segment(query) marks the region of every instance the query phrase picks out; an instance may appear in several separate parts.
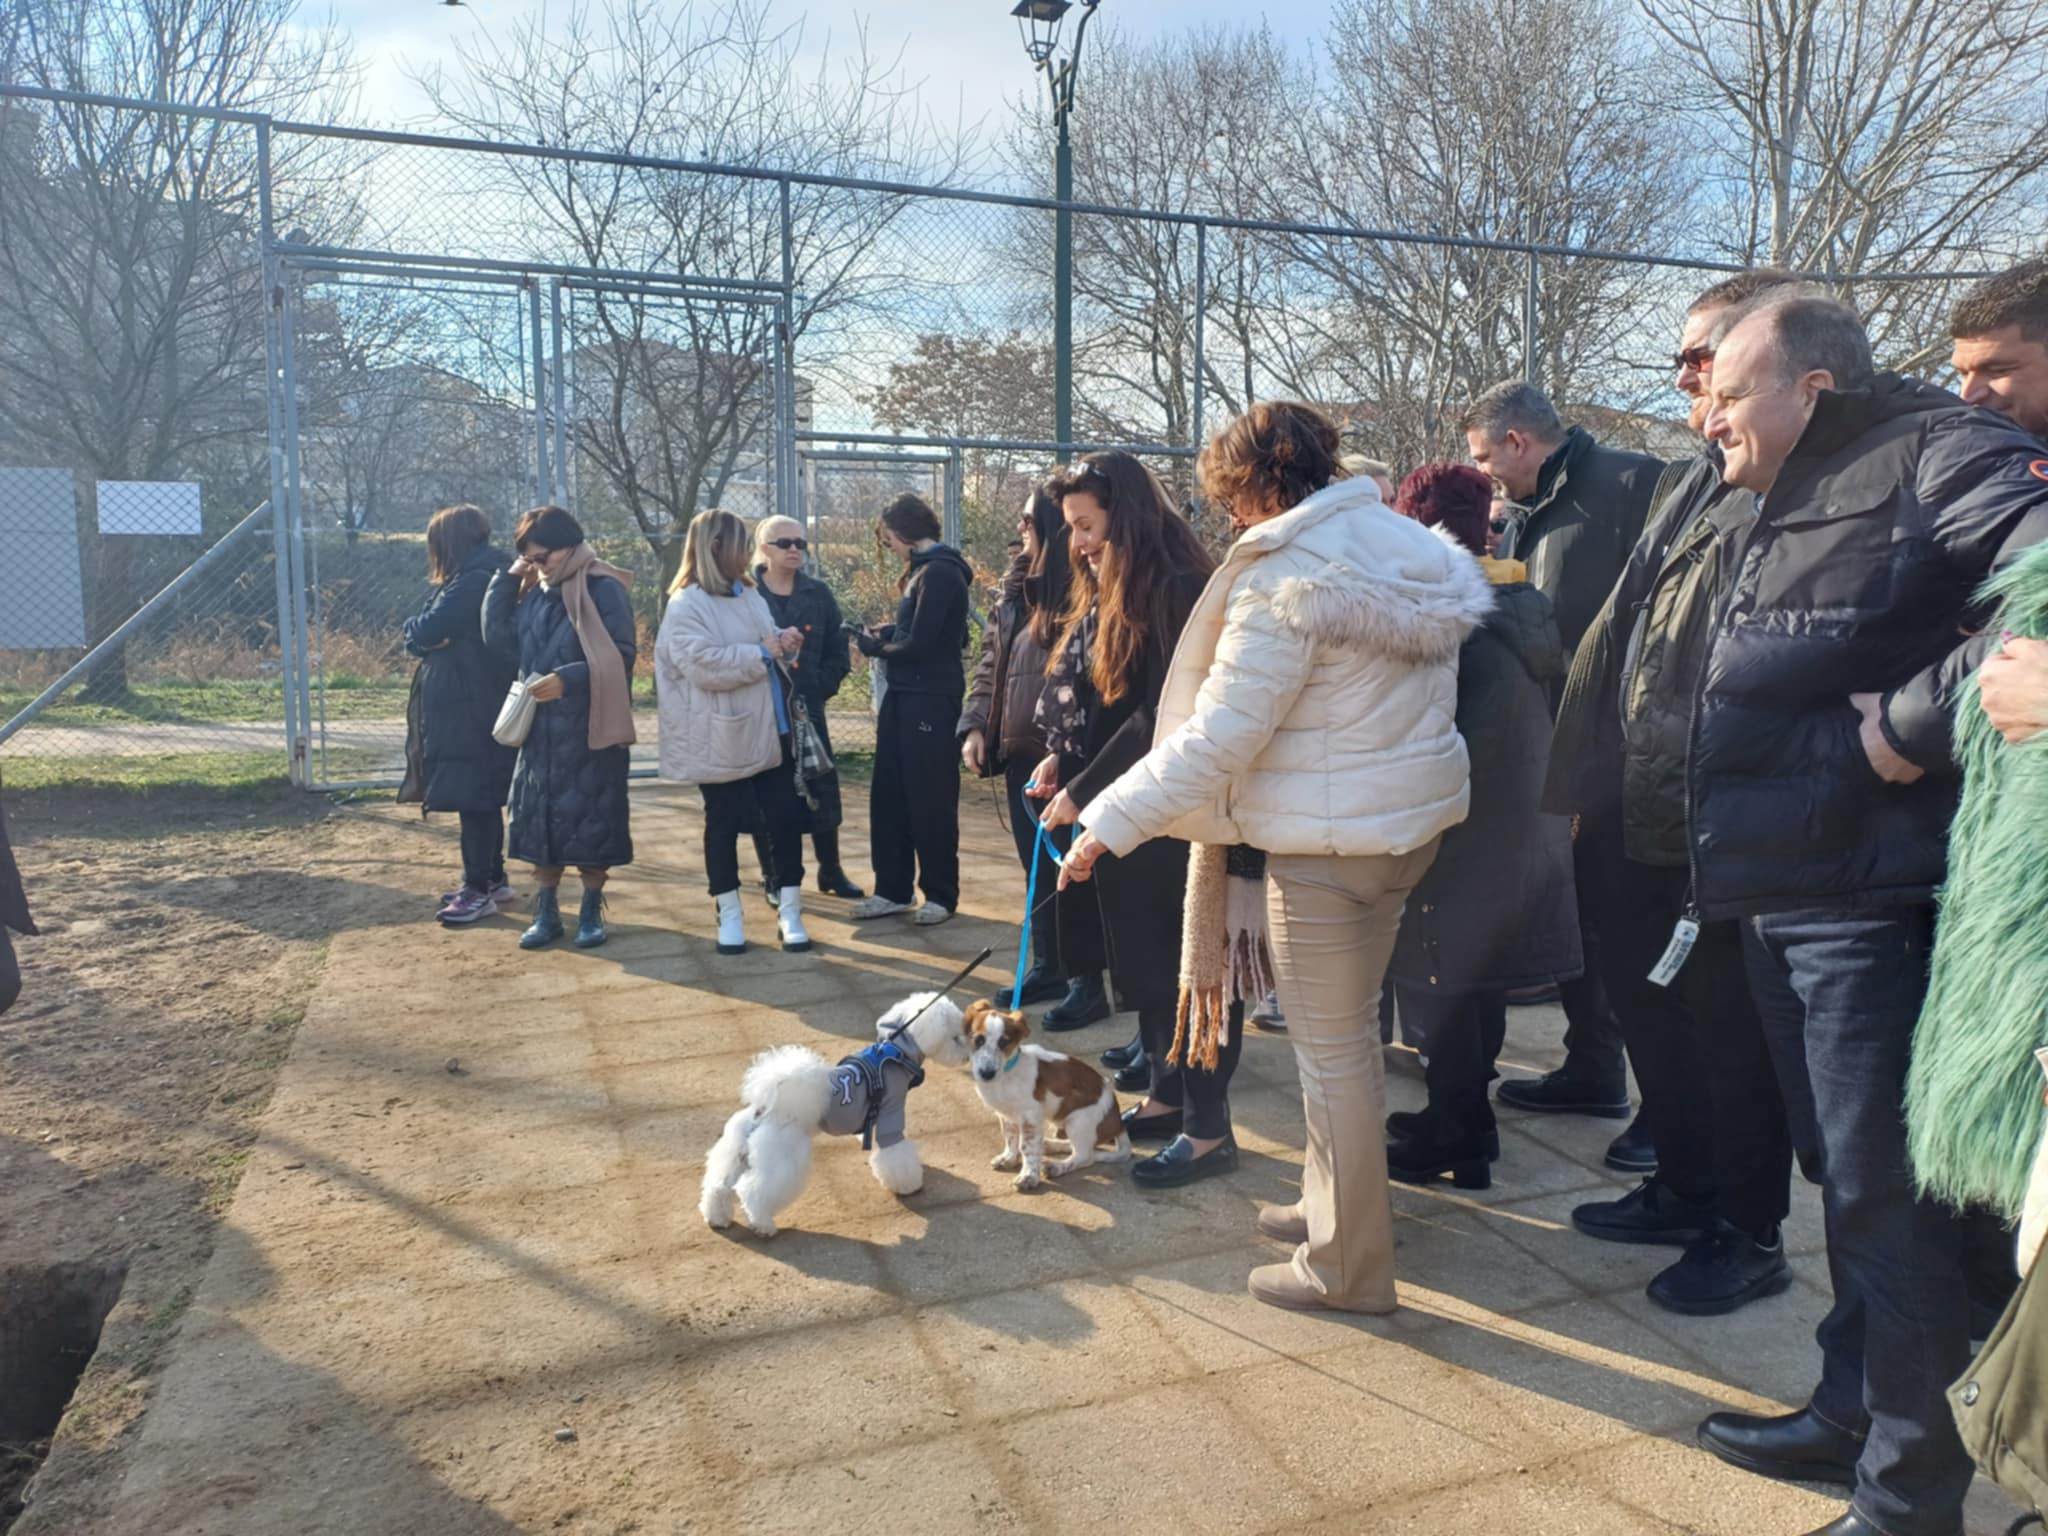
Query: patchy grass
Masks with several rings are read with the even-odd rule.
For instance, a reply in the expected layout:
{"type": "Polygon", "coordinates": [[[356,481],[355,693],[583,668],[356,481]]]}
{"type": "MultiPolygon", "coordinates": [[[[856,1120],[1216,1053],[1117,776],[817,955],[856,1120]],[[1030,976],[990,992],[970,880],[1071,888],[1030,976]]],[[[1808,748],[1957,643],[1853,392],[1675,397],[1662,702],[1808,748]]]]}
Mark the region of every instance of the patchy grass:
{"type": "MultiPolygon", "coordinates": [[[[45,708],[35,723],[53,727],[99,727],[129,724],[204,724],[281,722],[284,709],[281,686],[276,679],[230,679],[138,683],[118,702],[84,701],[75,692],[45,708]]],[[[346,674],[327,678],[324,708],[329,719],[403,718],[408,683],[346,674]]],[[[0,720],[10,718],[35,698],[35,690],[0,685],[0,720]]]]}
{"type": "Polygon", "coordinates": [[[12,756],[4,758],[4,785],[11,804],[22,795],[53,791],[116,792],[143,798],[158,792],[174,792],[182,804],[189,804],[192,793],[213,797],[262,797],[288,787],[288,757],[282,750],[268,753],[200,753],[62,757],[12,756]]]}

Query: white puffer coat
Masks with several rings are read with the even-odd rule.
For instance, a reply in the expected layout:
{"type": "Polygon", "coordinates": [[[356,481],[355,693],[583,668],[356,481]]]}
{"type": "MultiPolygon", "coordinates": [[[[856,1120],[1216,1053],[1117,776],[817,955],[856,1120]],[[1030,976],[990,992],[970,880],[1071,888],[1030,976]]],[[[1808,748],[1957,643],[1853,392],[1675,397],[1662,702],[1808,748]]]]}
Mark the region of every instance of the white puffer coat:
{"type": "Polygon", "coordinates": [[[1161,834],[1211,844],[1247,843],[1271,854],[1344,855],[1398,854],[1422,846],[1467,815],[1470,776],[1465,745],[1455,726],[1458,651],[1495,601],[1488,581],[1470,553],[1383,505],[1370,479],[1339,481],[1243,535],[1208,584],[1177,644],[1160,703],[1152,750],[1082,811],[1079,821],[1117,855],[1161,834]]]}
{"type": "Polygon", "coordinates": [[[757,589],[741,585],[730,597],[719,597],[694,584],[673,595],[665,611],[655,647],[659,723],[659,773],[662,778],[686,784],[725,783],[747,778],[781,762],[782,751],[771,687],[779,686],[761,647],[778,633],[769,609],[757,589]]]}

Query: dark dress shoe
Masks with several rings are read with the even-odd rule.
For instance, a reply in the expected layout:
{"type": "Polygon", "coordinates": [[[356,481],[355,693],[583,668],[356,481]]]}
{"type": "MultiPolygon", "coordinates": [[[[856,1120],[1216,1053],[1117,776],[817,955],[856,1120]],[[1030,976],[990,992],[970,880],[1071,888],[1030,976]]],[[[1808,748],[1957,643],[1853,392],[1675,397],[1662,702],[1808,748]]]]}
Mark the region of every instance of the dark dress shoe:
{"type": "MultiPolygon", "coordinates": [[[[1861,1515],[1852,1505],[1837,1519],[1807,1534],[1807,1536],[1886,1536],[1881,1528],[1861,1515]]],[[[2029,1517],[2022,1525],[2034,1523],[2034,1517],[2029,1517]]],[[[2020,1527],[2016,1526],[2011,1529],[2016,1532],[2020,1527]]],[[[1961,1536],[1960,1526],[1956,1536],[1961,1536]]]]}
{"type": "Polygon", "coordinates": [[[864,899],[866,892],[848,880],[842,871],[820,871],[817,882],[818,889],[822,894],[848,900],[864,899]]]}
{"type": "Polygon", "coordinates": [[[1608,1242],[1688,1247],[1702,1239],[1713,1227],[1714,1217],[1706,1207],[1679,1198],[1652,1176],[1621,1199],[1582,1204],[1572,1211],[1572,1223],[1582,1234],[1608,1242]]]}
{"type": "Polygon", "coordinates": [[[1122,1112],[1121,1119],[1125,1132],[1133,1142],[1165,1142],[1179,1136],[1182,1131],[1183,1113],[1177,1109],[1164,1114],[1141,1117],[1138,1113],[1139,1105],[1122,1112]]]}
{"type": "Polygon", "coordinates": [[[1114,1077],[1114,1084],[1119,1091],[1136,1093],[1148,1091],[1152,1082],[1152,1070],[1149,1058],[1141,1054],[1134,1062],[1118,1070],[1114,1077]]]}
{"type": "MultiPolygon", "coordinates": [[[[1387,1115],[1385,1125],[1388,1142],[1422,1139],[1431,1135],[1431,1120],[1429,1110],[1419,1111],[1396,1111],[1387,1115]]],[[[1500,1159],[1500,1143],[1497,1127],[1489,1125],[1483,1130],[1482,1135],[1488,1160],[1496,1162],[1500,1159]]]]}
{"type": "Polygon", "coordinates": [[[1586,1084],[1561,1069],[1534,1080],[1516,1079],[1504,1081],[1496,1092],[1498,1101],[1516,1108],[1546,1113],[1571,1113],[1606,1118],[1627,1118],[1632,1110],[1625,1088],[1586,1084]]]}
{"type": "Polygon", "coordinates": [[[1724,1223],[1688,1249],[1680,1260],[1653,1278],[1645,1289],[1648,1299],[1668,1311],[1691,1316],[1711,1316],[1731,1313],[1753,1301],[1781,1293],[1792,1285],[1792,1273],[1779,1238],[1767,1245],[1724,1223]]]}
{"type": "Polygon", "coordinates": [[[994,996],[995,1005],[1000,1010],[1006,1012],[1058,998],[1064,998],[1069,986],[1054,970],[1041,964],[1033,966],[1025,975],[1021,997],[1014,996],[1016,989],[1014,985],[1001,988],[994,996]]]}
{"type": "Polygon", "coordinates": [[[1610,1142],[1604,1157],[1606,1166],[1622,1172],[1642,1176],[1652,1175],[1658,1171],[1658,1155],[1642,1116],[1638,1114],[1625,1131],[1610,1142]]]}
{"type": "Polygon", "coordinates": [[[1134,1036],[1131,1041],[1124,1045],[1110,1048],[1102,1052],[1100,1058],[1102,1064],[1113,1069],[1123,1069],[1146,1056],[1142,1036],[1134,1036]]]}
{"type": "Polygon", "coordinates": [[[1134,1165],[1132,1171],[1134,1182],[1143,1187],[1156,1188],[1174,1187],[1236,1170],[1238,1164],[1238,1150],[1233,1136],[1227,1136],[1207,1153],[1196,1154],[1191,1139],[1179,1134],[1159,1153],[1134,1165]]]}
{"type": "MultiPolygon", "coordinates": [[[[1856,1465],[1863,1449],[1863,1439],[1822,1420],[1810,1408],[1786,1415],[1766,1417],[1725,1412],[1710,1414],[1699,1426],[1696,1437],[1700,1446],[1728,1463],[1761,1476],[1779,1480],[1856,1486],[1856,1465]]],[[[1866,1525],[1842,1527],[1838,1523],[1823,1530],[1877,1531],[1866,1525]]]]}
{"type": "Polygon", "coordinates": [[[1078,1029],[1109,1018],[1112,1011],[1100,974],[1076,978],[1068,985],[1065,996],[1042,1015],[1040,1023],[1042,1029],[1056,1032],[1078,1029]]]}

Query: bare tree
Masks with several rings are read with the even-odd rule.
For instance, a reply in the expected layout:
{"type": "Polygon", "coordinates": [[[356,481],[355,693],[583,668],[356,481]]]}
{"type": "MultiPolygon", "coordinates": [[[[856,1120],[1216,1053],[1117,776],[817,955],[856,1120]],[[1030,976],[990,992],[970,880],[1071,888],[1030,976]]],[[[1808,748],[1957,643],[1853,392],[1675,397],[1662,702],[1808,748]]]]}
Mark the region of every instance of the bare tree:
{"type": "MultiPolygon", "coordinates": [[[[249,465],[264,431],[263,281],[258,243],[258,160],[249,127],[162,110],[122,111],[38,101],[0,112],[0,439],[10,452],[105,480],[197,478],[224,453],[249,465]]],[[[295,0],[170,0],[146,6],[107,6],[88,0],[27,0],[0,17],[0,57],[15,82],[218,108],[290,110],[332,100],[348,83],[347,53],[335,38],[298,27],[295,0]]],[[[90,642],[110,633],[135,607],[135,539],[98,537],[87,496],[78,511],[90,642]]],[[[123,657],[115,654],[92,677],[91,693],[114,698],[128,691],[123,657]]]]}
{"type": "MultiPolygon", "coordinates": [[[[619,290],[589,292],[576,306],[571,364],[578,449],[670,571],[679,559],[683,527],[699,507],[716,502],[739,467],[767,452],[773,413],[765,367],[779,346],[773,307],[711,290],[717,281],[783,282],[781,191],[775,182],[700,174],[652,165],[604,165],[544,159],[506,159],[500,171],[516,211],[503,237],[533,256],[707,280],[697,291],[664,297],[619,290]]],[[[806,75],[802,32],[771,27],[766,0],[663,6],[652,0],[605,0],[578,6],[557,36],[530,20],[466,52],[460,70],[431,72],[422,83],[446,121],[487,137],[806,173],[944,182],[960,168],[962,152],[929,129],[892,61],[876,59],[859,35],[830,70],[806,75]]],[[[895,266],[887,238],[910,204],[900,196],[791,184],[789,246],[795,301],[793,330],[817,360],[863,314],[900,300],[913,274],[895,266]]]]}
{"type": "MultiPolygon", "coordinates": [[[[1698,225],[1707,248],[1730,259],[1854,273],[1877,270],[1937,274],[2001,261],[2040,242],[2039,202],[2048,165],[2048,107],[2040,88],[2040,57],[2048,38],[2048,5],[2039,0],[1872,0],[1852,6],[1813,0],[1643,0],[1642,13],[1676,54],[1670,106],[1694,131],[1689,151],[1704,171],[1711,215],[1698,225]]],[[[1914,367],[1945,350],[1948,337],[1928,309],[1946,297],[1938,284],[1850,285],[1850,294],[1872,310],[1874,337],[1898,367],[1914,367]]]]}
{"type": "MultiPolygon", "coordinates": [[[[1632,38],[1618,0],[1347,0],[1333,22],[1328,92],[1322,112],[1306,123],[1294,163],[1297,213],[1348,226],[1633,251],[1663,249],[1682,213],[1668,136],[1656,132],[1658,87],[1644,48],[1632,38]]],[[[1298,269],[1313,278],[1289,286],[1300,373],[1323,380],[1323,396],[1351,406],[1379,456],[1406,463],[1459,447],[1444,429],[1450,407],[1480,387],[1524,371],[1527,261],[1517,253],[1433,245],[1301,237],[1292,246],[1298,269]]],[[[1534,344],[1537,379],[1562,402],[1627,406],[1653,379],[1635,371],[1645,355],[1646,337],[1629,322],[1661,293],[1649,269],[1589,259],[1544,258],[1538,265],[1534,344]]]]}
{"type": "MultiPolygon", "coordinates": [[[[1045,431],[1045,412],[1051,389],[1050,349],[1014,330],[1002,335],[933,333],[918,337],[913,360],[889,363],[886,383],[867,398],[878,424],[886,431],[973,438],[1040,439],[1045,431]]],[[[1044,466],[1036,460],[1021,466],[1016,452],[970,449],[962,455],[967,495],[978,503],[1006,508],[1023,495],[1031,472],[1044,466]]]]}

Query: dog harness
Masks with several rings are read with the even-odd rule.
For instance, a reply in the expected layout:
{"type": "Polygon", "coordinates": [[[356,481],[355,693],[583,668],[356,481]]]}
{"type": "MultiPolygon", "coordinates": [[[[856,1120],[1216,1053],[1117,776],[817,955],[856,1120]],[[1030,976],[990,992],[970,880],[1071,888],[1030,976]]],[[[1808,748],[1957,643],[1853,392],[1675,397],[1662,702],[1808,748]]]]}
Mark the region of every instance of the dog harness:
{"type": "Polygon", "coordinates": [[[821,1129],[830,1134],[861,1135],[863,1149],[894,1146],[903,1140],[907,1094],[925,1080],[921,1054],[908,1036],[876,1043],[843,1059],[830,1074],[831,1095],[821,1129]]]}

